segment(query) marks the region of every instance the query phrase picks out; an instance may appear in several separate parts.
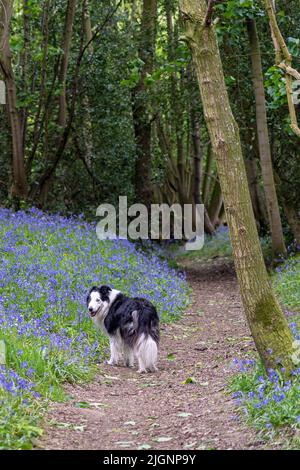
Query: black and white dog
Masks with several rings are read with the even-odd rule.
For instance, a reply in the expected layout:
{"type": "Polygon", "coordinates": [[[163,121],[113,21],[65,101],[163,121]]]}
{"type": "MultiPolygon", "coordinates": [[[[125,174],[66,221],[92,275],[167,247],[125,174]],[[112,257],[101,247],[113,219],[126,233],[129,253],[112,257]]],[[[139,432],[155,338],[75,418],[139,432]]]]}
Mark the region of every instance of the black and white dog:
{"type": "Polygon", "coordinates": [[[92,287],[87,298],[87,304],[89,312],[96,326],[100,328],[108,335],[110,342],[111,357],[107,364],[114,365],[118,365],[123,358],[124,362],[127,367],[133,367],[135,357],[138,361],[140,373],[149,371],[153,372],[157,370],[156,365],[157,361],[159,338],[159,318],[156,310],[152,303],[145,299],[141,298],[130,298],[124,295],[119,291],[106,286],[92,287]]]}

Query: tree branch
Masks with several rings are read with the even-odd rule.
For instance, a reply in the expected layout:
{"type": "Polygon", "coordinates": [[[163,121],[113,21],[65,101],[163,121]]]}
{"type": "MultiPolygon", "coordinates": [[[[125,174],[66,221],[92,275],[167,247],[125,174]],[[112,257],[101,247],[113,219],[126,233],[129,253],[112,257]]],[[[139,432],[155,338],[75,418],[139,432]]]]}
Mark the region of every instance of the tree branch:
{"type": "Polygon", "coordinates": [[[213,18],[214,9],[215,5],[222,2],[224,0],[209,0],[206,14],[205,19],[205,24],[206,26],[210,26],[212,24],[213,18]]]}
{"type": "Polygon", "coordinates": [[[296,110],[293,95],[293,78],[299,80],[300,74],[296,70],[292,68],[292,55],[291,55],[278,25],[276,16],[275,3],[273,0],[264,0],[265,8],[269,18],[270,25],[276,56],[276,66],[283,69],[285,73],[286,91],[288,104],[291,121],[291,127],[295,134],[300,138],[300,129],[298,124],[296,110]]]}

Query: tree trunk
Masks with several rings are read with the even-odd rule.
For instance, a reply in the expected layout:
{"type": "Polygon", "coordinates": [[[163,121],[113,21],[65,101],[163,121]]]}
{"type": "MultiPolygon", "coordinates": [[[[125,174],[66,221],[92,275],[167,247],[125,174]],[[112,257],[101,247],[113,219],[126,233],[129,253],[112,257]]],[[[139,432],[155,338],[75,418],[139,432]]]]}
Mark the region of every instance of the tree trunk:
{"type": "MultiPolygon", "coordinates": [[[[41,61],[40,81],[39,100],[34,119],[32,148],[26,161],[26,171],[27,175],[30,175],[32,167],[42,136],[43,130],[45,131],[43,153],[45,156],[45,160],[48,153],[48,141],[49,131],[48,126],[50,114],[50,104],[58,72],[58,66],[55,67],[52,85],[52,90],[47,97],[47,85],[48,71],[47,64],[49,45],[49,34],[50,0],[46,0],[43,6],[42,23],[41,33],[43,38],[41,46],[43,51],[43,55],[41,61]]],[[[32,198],[32,189],[29,190],[29,198],[32,198]]]]}
{"type": "Polygon", "coordinates": [[[293,367],[291,356],[293,351],[293,338],[281,309],[272,291],[265,266],[261,249],[251,202],[238,127],[232,113],[225,83],[215,29],[213,25],[207,26],[205,20],[207,9],[207,4],[205,0],[180,0],[180,5],[185,32],[185,36],[191,50],[197,73],[205,118],[217,163],[218,172],[223,196],[227,220],[229,227],[235,265],[242,299],[248,323],[261,358],[266,368],[273,367],[278,367],[277,362],[284,365],[288,371],[293,367]]]}
{"type": "MultiPolygon", "coordinates": [[[[22,72],[22,91],[25,97],[28,92],[28,62],[30,39],[30,16],[28,11],[29,5],[29,0],[23,0],[23,49],[20,60],[21,64],[22,72]]],[[[21,114],[22,134],[23,144],[23,148],[26,148],[27,121],[28,113],[28,108],[24,107],[21,114]]]]}
{"type": "Polygon", "coordinates": [[[63,41],[63,55],[60,68],[59,79],[59,84],[61,87],[61,92],[59,98],[59,116],[58,121],[60,126],[64,128],[66,126],[67,116],[66,88],[66,83],[70,52],[74,21],[76,8],[77,0],[68,0],[68,4],[66,16],[65,27],[63,41]]]}
{"type": "Polygon", "coordinates": [[[24,160],[24,152],[22,128],[22,120],[17,108],[17,96],[16,85],[13,72],[11,60],[12,54],[10,48],[10,24],[12,13],[13,0],[3,0],[1,3],[0,28],[0,64],[5,80],[7,92],[7,106],[11,130],[12,140],[12,162],[13,182],[11,190],[12,196],[18,200],[27,197],[27,187],[26,174],[24,160]]]}
{"type": "MultiPolygon", "coordinates": [[[[184,132],[183,130],[184,116],[183,112],[184,108],[180,99],[181,95],[181,90],[183,89],[182,76],[178,77],[176,72],[172,71],[170,74],[169,83],[171,102],[171,107],[170,111],[171,117],[171,123],[174,130],[176,144],[177,164],[179,174],[182,180],[186,169],[185,167],[187,162],[185,157],[189,152],[184,152],[184,132]]],[[[168,43],[168,60],[171,64],[175,60],[176,56],[175,48],[178,43],[178,39],[176,36],[174,27],[173,12],[174,4],[173,0],[165,0],[164,5],[166,12],[168,43]]],[[[188,67],[188,72],[189,76],[193,74],[192,68],[188,67]]],[[[188,137],[188,143],[190,140],[188,135],[188,137]]]]}
{"type": "Polygon", "coordinates": [[[259,183],[259,177],[257,169],[257,159],[252,158],[245,160],[246,169],[248,181],[252,204],[256,221],[259,226],[266,225],[268,221],[268,217],[265,200],[265,195],[259,183]]]}
{"type": "MultiPolygon", "coordinates": [[[[201,144],[200,133],[200,126],[199,119],[195,111],[194,106],[194,102],[192,102],[191,117],[192,133],[194,164],[194,176],[193,199],[194,205],[202,204],[200,186],[201,188],[201,166],[203,155],[201,144]]],[[[211,235],[215,232],[214,226],[211,221],[208,213],[205,207],[204,210],[204,226],[205,232],[211,235]]],[[[196,217],[195,210],[194,211],[194,217],[196,217]]]]}
{"type": "Polygon", "coordinates": [[[207,204],[209,200],[210,189],[212,174],[212,168],[213,158],[211,146],[209,144],[209,147],[207,151],[207,155],[206,159],[204,172],[203,176],[202,191],[202,198],[205,205],[207,205],[207,204]]]}
{"type": "Polygon", "coordinates": [[[194,171],[194,178],[193,197],[195,204],[201,204],[200,186],[201,178],[201,173],[202,151],[200,137],[200,130],[199,119],[194,110],[195,109],[191,109],[191,121],[192,131],[191,129],[192,135],[193,149],[194,171]]]}
{"type": "Polygon", "coordinates": [[[297,245],[300,250],[300,211],[293,207],[289,202],[285,201],[284,204],[284,208],[286,217],[289,225],[292,232],[297,245]]]}
{"type": "MultiPolygon", "coordinates": [[[[93,131],[92,124],[91,109],[89,97],[86,90],[83,95],[82,103],[83,119],[82,128],[83,146],[84,150],[83,153],[85,161],[90,171],[92,167],[92,163],[93,149],[94,148],[93,141],[93,131]]],[[[89,54],[93,54],[94,50],[93,45],[91,41],[93,35],[92,30],[90,14],[89,7],[89,0],[84,0],[83,5],[83,23],[85,35],[85,39],[86,43],[90,43],[88,50],[89,54]]],[[[85,79],[85,87],[88,88],[88,83],[85,79]]]]}
{"type": "Polygon", "coordinates": [[[223,203],[223,199],[220,184],[218,179],[216,179],[215,182],[208,210],[209,216],[213,225],[215,226],[219,225],[219,216],[223,203]]]}
{"type": "Polygon", "coordinates": [[[137,156],[135,182],[137,200],[149,207],[151,203],[152,194],[151,189],[151,121],[148,115],[148,108],[149,106],[145,83],[145,79],[147,75],[152,74],[155,48],[157,11],[157,0],[143,0],[143,8],[140,32],[140,36],[139,57],[143,63],[139,82],[133,91],[133,117],[137,156]]]}
{"type": "Polygon", "coordinates": [[[259,150],[261,165],[262,175],[264,186],[269,223],[271,233],[273,256],[277,257],[281,255],[286,256],[286,251],[279,208],[274,179],[271,152],[268,129],[266,103],[263,76],[260,47],[255,20],[249,18],[247,21],[247,27],[250,45],[253,80],[256,106],[256,116],[259,150]]]}

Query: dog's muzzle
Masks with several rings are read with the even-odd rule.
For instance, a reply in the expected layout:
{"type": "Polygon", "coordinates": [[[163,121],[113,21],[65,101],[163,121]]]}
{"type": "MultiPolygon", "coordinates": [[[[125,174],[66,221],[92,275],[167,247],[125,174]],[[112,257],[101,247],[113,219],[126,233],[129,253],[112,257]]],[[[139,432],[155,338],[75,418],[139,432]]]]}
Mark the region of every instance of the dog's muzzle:
{"type": "Polygon", "coordinates": [[[100,308],[96,311],[93,310],[93,308],[89,308],[89,313],[91,317],[95,317],[98,312],[100,309],[100,308]]]}

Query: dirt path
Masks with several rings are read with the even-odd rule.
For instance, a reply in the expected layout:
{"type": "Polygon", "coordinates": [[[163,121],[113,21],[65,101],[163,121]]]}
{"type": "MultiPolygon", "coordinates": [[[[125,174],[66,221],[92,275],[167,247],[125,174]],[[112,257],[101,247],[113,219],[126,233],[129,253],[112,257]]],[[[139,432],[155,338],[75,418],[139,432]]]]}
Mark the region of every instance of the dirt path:
{"type": "Polygon", "coordinates": [[[245,352],[254,348],[243,315],[235,277],[230,264],[216,262],[208,266],[187,266],[188,277],[194,291],[194,303],[183,319],[175,324],[162,327],[159,373],[139,376],[135,371],[119,367],[99,366],[99,375],[93,384],[82,386],[66,386],[67,392],[72,398],[66,403],[53,405],[47,418],[45,436],[38,446],[47,449],[136,449],[140,448],[163,449],[239,449],[264,448],[262,444],[251,430],[239,421],[232,398],[225,394],[226,381],[232,372],[231,363],[234,357],[245,357],[245,352]],[[194,384],[182,383],[189,377],[196,379],[194,384]]]}

